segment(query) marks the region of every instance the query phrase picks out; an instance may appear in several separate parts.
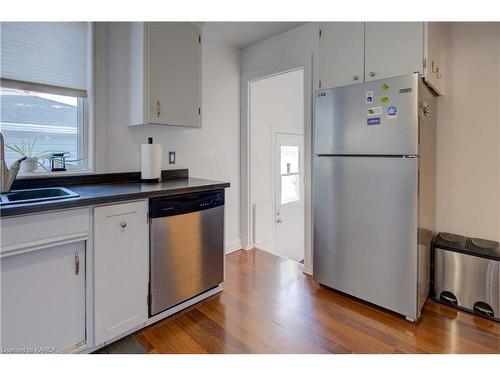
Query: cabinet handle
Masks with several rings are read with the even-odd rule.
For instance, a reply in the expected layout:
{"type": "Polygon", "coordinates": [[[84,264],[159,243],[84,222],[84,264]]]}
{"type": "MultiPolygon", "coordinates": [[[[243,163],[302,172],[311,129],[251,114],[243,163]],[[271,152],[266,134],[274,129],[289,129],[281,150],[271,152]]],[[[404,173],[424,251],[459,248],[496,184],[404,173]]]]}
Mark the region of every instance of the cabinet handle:
{"type": "Polygon", "coordinates": [[[122,221],[121,223],[120,221],[120,227],[123,229],[127,226],[127,222],[126,221],[122,221]]]}
{"type": "Polygon", "coordinates": [[[80,266],[79,255],[77,251],[75,253],[75,275],[79,276],[80,266]]]}
{"type": "Polygon", "coordinates": [[[355,81],[359,79],[359,76],[355,75],[353,76],[353,80],[355,80],[355,81]]]}
{"type": "Polygon", "coordinates": [[[375,77],[376,73],[374,72],[369,72],[369,76],[371,77],[375,77]]]}
{"type": "Polygon", "coordinates": [[[161,113],[161,105],[159,100],[157,100],[157,118],[159,118],[161,113]]]}

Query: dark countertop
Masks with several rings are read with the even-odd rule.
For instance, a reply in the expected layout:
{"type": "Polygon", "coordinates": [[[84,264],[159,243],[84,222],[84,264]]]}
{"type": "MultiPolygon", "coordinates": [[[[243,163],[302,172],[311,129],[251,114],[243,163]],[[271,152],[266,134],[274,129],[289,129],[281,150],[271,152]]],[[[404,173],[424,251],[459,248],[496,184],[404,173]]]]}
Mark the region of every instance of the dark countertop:
{"type": "Polygon", "coordinates": [[[80,185],[65,185],[63,186],[79,194],[79,197],[56,200],[48,202],[44,202],[6,205],[1,207],[1,217],[5,217],[72,208],[124,201],[145,198],[174,195],[219,189],[231,187],[229,183],[188,177],[187,178],[167,180],[160,183],[127,182],[115,183],[103,183],[80,185]]]}

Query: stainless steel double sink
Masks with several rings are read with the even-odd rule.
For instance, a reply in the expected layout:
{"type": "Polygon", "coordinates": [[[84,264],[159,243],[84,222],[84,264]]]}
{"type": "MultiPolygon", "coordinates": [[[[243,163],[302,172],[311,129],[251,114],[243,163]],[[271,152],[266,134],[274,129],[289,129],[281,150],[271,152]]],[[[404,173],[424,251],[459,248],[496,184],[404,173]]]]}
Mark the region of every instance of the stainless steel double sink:
{"type": "Polygon", "coordinates": [[[41,202],[71,198],[78,197],[78,194],[64,187],[50,187],[48,188],[41,188],[33,189],[17,190],[6,193],[0,194],[0,205],[2,206],[12,204],[17,204],[41,202]]]}

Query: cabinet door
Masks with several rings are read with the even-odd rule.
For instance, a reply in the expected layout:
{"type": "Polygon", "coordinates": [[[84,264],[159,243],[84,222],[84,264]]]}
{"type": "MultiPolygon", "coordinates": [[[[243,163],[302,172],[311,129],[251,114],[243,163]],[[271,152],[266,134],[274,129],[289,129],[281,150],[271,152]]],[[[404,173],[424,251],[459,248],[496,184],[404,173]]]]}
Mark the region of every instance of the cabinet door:
{"type": "Polygon", "coordinates": [[[365,81],[381,79],[417,72],[423,73],[423,69],[424,27],[423,22],[369,22],[365,24],[365,81]]]}
{"type": "Polygon", "coordinates": [[[149,112],[149,122],[155,124],[195,127],[200,127],[200,112],[201,44],[200,33],[196,26],[190,23],[179,23],[160,22],[146,24],[148,60],[147,69],[149,112]]]}
{"type": "Polygon", "coordinates": [[[326,88],[340,86],[364,81],[364,24],[361,22],[329,22],[320,24],[320,49],[319,53],[320,75],[321,88],[326,88]]]}
{"type": "Polygon", "coordinates": [[[94,317],[96,345],[108,341],[146,321],[148,314],[147,298],[148,294],[148,271],[149,245],[147,215],[147,201],[136,202],[99,207],[95,208],[94,213],[94,317]]]}
{"type": "Polygon", "coordinates": [[[4,257],[0,258],[1,266],[1,349],[25,352],[69,352],[84,344],[86,340],[85,321],[85,241],[76,242],[4,257]]]}
{"type": "Polygon", "coordinates": [[[444,66],[445,60],[445,24],[440,22],[430,22],[426,24],[427,30],[427,43],[426,58],[425,81],[439,94],[444,96],[445,86],[444,66]]]}

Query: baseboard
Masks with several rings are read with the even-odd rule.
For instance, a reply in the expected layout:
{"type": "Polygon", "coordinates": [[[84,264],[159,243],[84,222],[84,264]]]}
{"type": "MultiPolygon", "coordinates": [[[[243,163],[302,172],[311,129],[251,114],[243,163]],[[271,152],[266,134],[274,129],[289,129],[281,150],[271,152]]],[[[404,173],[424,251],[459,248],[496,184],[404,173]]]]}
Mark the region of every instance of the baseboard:
{"type": "Polygon", "coordinates": [[[237,251],[242,250],[241,247],[239,248],[229,249],[226,251],[226,255],[237,251]]]}
{"type": "Polygon", "coordinates": [[[237,239],[231,241],[227,241],[226,246],[226,254],[242,249],[241,242],[241,238],[237,238],[237,239]]]}

